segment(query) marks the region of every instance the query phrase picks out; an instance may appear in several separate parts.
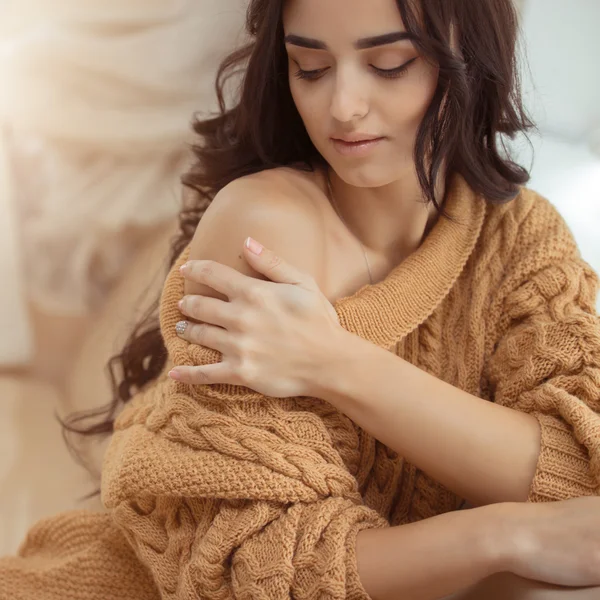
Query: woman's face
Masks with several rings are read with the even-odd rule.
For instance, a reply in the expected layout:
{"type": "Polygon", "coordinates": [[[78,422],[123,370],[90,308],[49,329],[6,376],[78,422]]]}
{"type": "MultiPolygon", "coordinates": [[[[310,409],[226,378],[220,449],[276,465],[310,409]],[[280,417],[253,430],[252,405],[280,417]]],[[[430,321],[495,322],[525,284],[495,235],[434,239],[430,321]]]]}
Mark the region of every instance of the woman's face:
{"type": "Polygon", "coordinates": [[[289,63],[289,79],[292,96],[309,135],[316,148],[343,180],[358,187],[379,187],[414,173],[413,149],[418,128],[431,101],[437,85],[438,70],[419,56],[411,41],[401,38],[405,29],[395,0],[287,0],[283,20],[289,63]]]}

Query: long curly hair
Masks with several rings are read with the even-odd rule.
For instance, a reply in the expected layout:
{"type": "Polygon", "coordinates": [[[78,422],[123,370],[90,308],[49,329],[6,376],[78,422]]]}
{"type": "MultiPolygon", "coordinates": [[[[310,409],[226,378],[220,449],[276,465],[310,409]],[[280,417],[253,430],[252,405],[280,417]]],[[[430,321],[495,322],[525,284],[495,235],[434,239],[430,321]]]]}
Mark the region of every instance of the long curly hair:
{"type": "MultiPolygon", "coordinates": [[[[424,197],[439,209],[434,192],[438,174],[444,160],[449,174],[459,172],[472,188],[493,203],[509,202],[529,179],[529,172],[511,160],[505,149],[502,136],[512,137],[534,127],[523,108],[517,64],[518,17],[512,0],[421,0],[416,7],[413,0],[396,0],[405,28],[413,36],[415,47],[423,57],[440,67],[437,88],[419,128],[414,149],[414,161],[424,197]]],[[[245,26],[251,41],[227,56],[220,66],[216,82],[219,111],[209,119],[194,117],[193,128],[199,139],[194,146],[195,165],[181,177],[187,193],[179,217],[179,232],[171,247],[170,266],[190,241],[205,210],[218,192],[235,179],[264,170],[282,166],[311,170],[323,160],[309,138],[290,92],[282,17],[284,0],[250,0],[245,26]],[[225,100],[227,84],[240,81],[239,91],[232,107],[225,100]]],[[[157,300],[131,333],[121,353],[110,360],[108,368],[113,390],[112,402],[95,410],[72,414],[62,423],[66,441],[73,450],[68,434],[91,436],[112,434],[117,411],[142,388],[156,379],[165,367],[167,355],[158,324],[158,304],[157,300]]]]}

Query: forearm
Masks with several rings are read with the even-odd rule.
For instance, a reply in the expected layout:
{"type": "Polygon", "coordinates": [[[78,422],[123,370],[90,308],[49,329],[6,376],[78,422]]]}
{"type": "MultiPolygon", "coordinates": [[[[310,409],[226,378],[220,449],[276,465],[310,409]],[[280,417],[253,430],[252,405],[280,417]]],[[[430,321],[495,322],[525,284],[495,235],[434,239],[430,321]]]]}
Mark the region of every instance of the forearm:
{"type": "Polygon", "coordinates": [[[510,573],[498,573],[460,592],[443,598],[442,600],[597,600],[600,596],[600,588],[596,587],[580,588],[568,588],[522,578],[510,573]]]}
{"type": "Polygon", "coordinates": [[[514,562],[514,523],[510,516],[516,512],[508,503],[448,513],[411,524],[388,528],[362,530],[357,537],[357,556],[358,570],[362,585],[373,600],[396,600],[401,597],[410,600],[591,600],[600,597],[600,588],[569,588],[526,579],[509,572],[509,565],[514,562]]]}
{"type": "Polygon", "coordinates": [[[383,529],[363,530],[357,535],[357,558],[359,575],[364,588],[374,600],[396,600],[403,597],[412,600],[438,600],[467,588],[502,570],[505,559],[501,531],[501,513],[492,506],[448,513],[415,523],[383,529]]]}
{"type": "Polygon", "coordinates": [[[394,355],[355,336],[347,334],[333,364],[317,379],[320,383],[319,396],[331,403],[371,434],[458,495],[477,505],[501,502],[526,500],[535,471],[540,451],[540,432],[537,420],[529,415],[479,399],[434,377],[394,355]]]}

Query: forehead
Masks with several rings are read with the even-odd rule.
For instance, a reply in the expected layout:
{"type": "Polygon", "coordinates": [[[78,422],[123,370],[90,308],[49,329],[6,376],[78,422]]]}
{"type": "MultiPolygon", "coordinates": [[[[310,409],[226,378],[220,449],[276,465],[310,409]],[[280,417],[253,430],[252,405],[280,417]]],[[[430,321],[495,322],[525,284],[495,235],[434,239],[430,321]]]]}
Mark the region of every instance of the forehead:
{"type": "Polygon", "coordinates": [[[283,23],[286,34],[307,35],[325,41],[333,36],[339,36],[353,41],[360,38],[379,35],[405,29],[400,15],[396,0],[286,0],[283,15],[283,23]]]}

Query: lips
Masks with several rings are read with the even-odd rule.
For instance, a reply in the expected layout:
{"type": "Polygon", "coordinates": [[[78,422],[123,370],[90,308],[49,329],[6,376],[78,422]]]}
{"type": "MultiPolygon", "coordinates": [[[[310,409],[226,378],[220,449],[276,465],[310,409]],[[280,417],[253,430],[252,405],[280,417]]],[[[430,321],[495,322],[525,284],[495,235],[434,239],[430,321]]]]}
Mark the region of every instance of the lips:
{"type": "Polygon", "coordinates": [[[331,138],[332,144],[339,154],[346,156],[362,157],[367,155],[381,144],[386,139],[383,137],[367,136],[361,135],[344,136],[343,138],[331,138]]]}
{"type": "Polygon", "coordinates": [[[383,136],[370,135],[366,134],[351,134],[353,135],[332,136],[332,140],[341,142],[349,144],[356,144],[378,140],[383,138],[383,136]]]}

